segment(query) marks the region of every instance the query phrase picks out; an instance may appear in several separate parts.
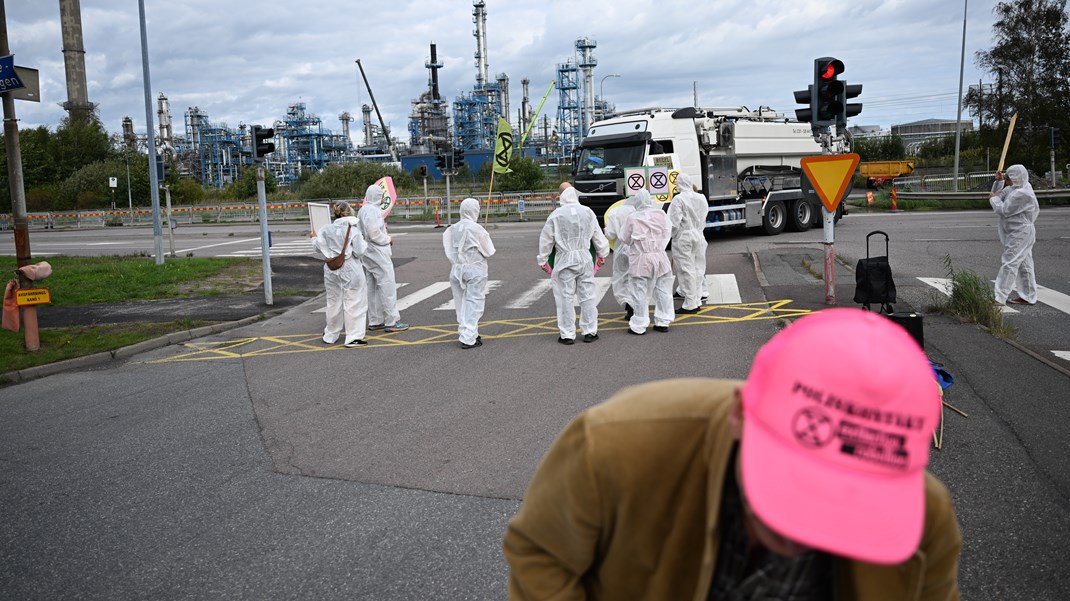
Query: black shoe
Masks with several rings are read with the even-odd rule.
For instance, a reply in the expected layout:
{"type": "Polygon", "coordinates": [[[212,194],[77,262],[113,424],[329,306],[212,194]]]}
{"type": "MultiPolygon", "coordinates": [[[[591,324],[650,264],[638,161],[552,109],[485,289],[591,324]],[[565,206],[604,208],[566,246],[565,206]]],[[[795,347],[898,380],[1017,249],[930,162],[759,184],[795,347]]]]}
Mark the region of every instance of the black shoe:
{"type": "Polygon", "coordinates": [[[347,348],[355,348],[365,346],[369,344],[366,340],[360,339],[361,340],[356,340],[352,342],[346,343],[343,345],[347,348]]]}
{"type": "Polygon", "coordinates": [[[677,310],[676,309],[676,313],[683,314],[696,314],[700,312],[700,308],[687,309],[681,308],[677,310]]]}
{"type": "Polygon", "coordinates": [[[583,338],[583,342],[586,343],[590,343],[598,340],[599,338],[597,334],[584,334],[583,338]]]}
{"type": "Polygon", "coordinates": [[[642,333],[638,332],[635,331],[630,328],[628,329],[628,333],[634,335],[638,335],[640,336],[645,334],[645,332],[642,333]]]}
{"type": "Polygon", "coordinates": [[[676,291],[674,291],[673,296],[673,298],[676,298],[681,299],[685,297],[680,293],[681,292],[676,291]]]}
{"type": "Polygon", "coordinates": [[[653,329],[658,332],[668,332],[670,327],[666,326],[660,326],[656,325],[652,327],[654,328],[653,329]]]}
{"type": "Polygon", "coordinates": [[[469,349],[481,346],[483,345],[481,338],[477,336],[475,343],[471,344],[460,343],[460,347],[463,349],[469,349]]]}
{"type": "Polygon", "coordinates": [[[629,321],[632,317],[634,315],[634,311],[630,304],[625,303],[624,308],[625,306],[625,315],[624,320],[629,321]]]}
{"type": "Polygon", "coordinates": [[[569,345],[573,345],[575,341],[573,338],[561,338],[559,337],[558,341],[560,344],[569,345]]]}

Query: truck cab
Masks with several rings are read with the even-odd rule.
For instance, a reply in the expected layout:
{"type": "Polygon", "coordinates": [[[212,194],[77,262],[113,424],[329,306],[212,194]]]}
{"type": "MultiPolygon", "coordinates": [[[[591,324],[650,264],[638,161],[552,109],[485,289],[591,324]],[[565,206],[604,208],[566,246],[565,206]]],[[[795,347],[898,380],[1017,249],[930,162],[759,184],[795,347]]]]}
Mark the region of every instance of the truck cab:
{"type": "Polygon", "coordinates": [[[743,107],[710,109],[688,108],[675,110],[652,108],[626,112],[592,125],[579,147],[573,177],[582,204],[591,207],[600,218],[607,208],[625,195],[624,169],[642,166],[663,166],[689,174],[697,189],[711,203],[706,228],[717,229],[736,226],[761,227],[769,234],[776,234],[786,228],[796,230],[808,229],[820,220],[820,203],[807,187],[800,168],[800,158],[821,154],[821,147],[814,141],[809,125],[789,122],[782,115],[764,107],[754,112],[743,107]]]}

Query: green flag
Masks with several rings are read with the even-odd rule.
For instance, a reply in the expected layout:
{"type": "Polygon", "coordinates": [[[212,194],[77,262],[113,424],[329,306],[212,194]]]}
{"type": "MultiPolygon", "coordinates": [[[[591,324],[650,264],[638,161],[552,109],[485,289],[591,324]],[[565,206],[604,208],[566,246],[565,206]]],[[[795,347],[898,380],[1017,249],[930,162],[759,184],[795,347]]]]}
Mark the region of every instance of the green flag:
{"type": "Polygon", "coordinates": [[[502,117],[499,117],[493,161],[493,171],[496,173],[510,173],[509,163],[513,145],[513,134],[511,126],[507,120],[502,117]]]}

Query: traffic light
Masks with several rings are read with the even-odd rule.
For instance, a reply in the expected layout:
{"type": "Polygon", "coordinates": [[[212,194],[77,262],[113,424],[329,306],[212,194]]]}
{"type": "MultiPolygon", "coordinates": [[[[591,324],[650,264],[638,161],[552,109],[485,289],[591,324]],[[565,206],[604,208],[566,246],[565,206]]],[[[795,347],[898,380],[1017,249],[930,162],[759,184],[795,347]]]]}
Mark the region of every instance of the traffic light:
{"type": "Polygon", "coordinates": [[[1055,150],[1054,149],[1059,146],[1061,142],[1060,131],[1058,128],[1051,127],[1051,149],[1055,150]]]}
{"type": "Polygon", "coordinates": [[[446,159],[445,155],[441,154],[437,154],[435,157],[435,164],[437,168],[440,172],[444,172],[446,169],[446,159]]]}
{"type": "Polygon", "coordinates": [[[806,90],[798,90],[794,91],[794,96],[797,103],[803,104],[806,108],[795,109],[796,116],[799,122],[811,122],[813,117],[812,104],[813,85],[809,85],[806,90]]]}
{"type": "Polygon", "coordinates": [[[464,166],[464,151],[461,147],[453,151],[453,169],[458,170],[464,166]]]}
{"type": "Polygon", "coordinates": [[[848,85],[845,80],[843,83],[843,90],[839,97],[838,102],[842,110],[837,117],[837,129],[841,130],[846,127],[848,118],[856,116],[861,113],[863,107],[862,103],[849,103],[848,100],[861,95],[863,85],[859,84],[848,85]]]}
{"type": "Polygon", "coordinates": [[[426,177],[427,175],[427,166],[425,165],[420,165],[418,169],[418,172],[421,177],[426,177]]]}
{"type": "Polygon", "coordinates": [[[814,126],[821,128],[832,126],[836,124],[839,117],[844,110],[844,106],[841,99],[845,89],[844,82],[838,80],[838,76],[844,71],[844,65],[842,61],[831,57],[823,57],[814,60],[814,82],[811,97],[811,121],[814,126]]]}
{"type": "Polygon", "coordinates": [[[254,161],[261,159],[275,150],[275,144],[271,141],[274,136],[274,130],[271,128],[264,128],[255,124],[252,128],[252,154],[254,161]]]}

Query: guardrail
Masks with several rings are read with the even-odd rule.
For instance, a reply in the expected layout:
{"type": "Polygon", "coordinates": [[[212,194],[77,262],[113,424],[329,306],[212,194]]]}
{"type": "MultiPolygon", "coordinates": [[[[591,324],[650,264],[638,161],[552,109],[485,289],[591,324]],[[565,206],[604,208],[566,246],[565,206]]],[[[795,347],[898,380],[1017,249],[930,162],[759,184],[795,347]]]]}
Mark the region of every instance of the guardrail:
{"type": "MultiPolygon", "coordinates": [[[[905,188],[915,192],[919,191],[928,192],[952,192],[955,188],[954,183],[956,178],[951,174],[935,174],[923,176],[913,176],[896,178],[891,181],[901,195],[905,188]]],[[[987,171],[985,172],[973,172],[958,176],[959,189],[968,191],[983,188],[987,191],[995,177],[995,171],[987,171]]]]}
{"type": "MultiPolygon", "coordinates": [[[[989,197],[989,191],[949,192],[897,192],[897,198],[902,199],[967,200],[987,200],[989,197]]],[[[1070,199],[1070,188],[1054,189],[1034,189],[1035,194],[1039,200],[1044,199],[1070,199]]]]}
{"type": "MultiPolygon", "coordinates": [[[[129,209],[43,212],[27,213],[29,229],[78,228],[96,228],[123,225],[152,225],[152,209],[144,207],[135,207],[132,213],[129,209]]],[[[481,212],[489,211],[490,217],[523,219],[547,216],[557,205],[558,192],[554,191],[531,191],[502,194],[494,193],[489,200],[486,196],[476,197],[481,202],[481,212]]],[[[212,205],[172,206],[170,218],[176,225],[228,223],[254,223],[258,221],[259,204],[242,202],[212,205]]],[[[424,221],[437,219],[447,220],[445,202],[442,196],[427,197],[399,197],[390,216],[389,221],[407,220],[424,221]]],[[[341,198],[337,199],[311,199],[307,201],[267,202],[268,222],[308,219],[307,202],[334,202],[346,201],[357,206],[363,201],[359,198],[341,198]]],[[[459,218],[459,204],[466,197],[451,197],[449,204],[450,215],[454,220],[459,218]]],[[[0,213],[0,230],[13,229],[13,215],[0,213]]],[[[161,207],[161,218],[167,220],[166,210],[161,207]]]]}

